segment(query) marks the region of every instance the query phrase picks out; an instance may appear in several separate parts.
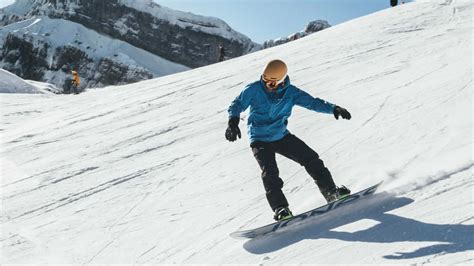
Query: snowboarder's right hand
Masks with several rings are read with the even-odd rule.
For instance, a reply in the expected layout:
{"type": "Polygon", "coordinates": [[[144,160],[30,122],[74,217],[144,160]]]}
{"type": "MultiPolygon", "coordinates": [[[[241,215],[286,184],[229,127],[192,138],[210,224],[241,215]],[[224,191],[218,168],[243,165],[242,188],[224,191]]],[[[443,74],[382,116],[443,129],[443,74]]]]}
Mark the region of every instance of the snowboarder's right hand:
{"type": "Polygon", "coordinates": [[[225,136],[228,141],[232,142],[238,139],[237,138],[238,136],[239,140],[241,138],[241,134],[240,130],[238,126],[239,122],[240,119],[237,117],[230,117],[228,123],[228,128],[226,129],[225,136]]]}

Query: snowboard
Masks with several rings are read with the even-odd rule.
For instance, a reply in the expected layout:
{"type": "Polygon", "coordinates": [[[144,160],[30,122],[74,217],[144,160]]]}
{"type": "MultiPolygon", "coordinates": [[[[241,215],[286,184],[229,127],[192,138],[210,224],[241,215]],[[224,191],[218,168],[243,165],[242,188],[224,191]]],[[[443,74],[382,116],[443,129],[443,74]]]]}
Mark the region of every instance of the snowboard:
{"type": "Polygon", "coordinates": [[[250,239],[266,235],[275,232],[280,231],[293,225],[300,224],[308,220],[313,219],[326,213],[330,211],[340,207],[353,202],[361,198],[374,194],[377,189],[383,181],[382,182],[358,192],[345,197],[341,199],[322,206],[317,208],[295,216],[289,219],[277,222],[253,229],[238,231],[231,233],[230,236],[234,238],[246,238],[250,239]]]}

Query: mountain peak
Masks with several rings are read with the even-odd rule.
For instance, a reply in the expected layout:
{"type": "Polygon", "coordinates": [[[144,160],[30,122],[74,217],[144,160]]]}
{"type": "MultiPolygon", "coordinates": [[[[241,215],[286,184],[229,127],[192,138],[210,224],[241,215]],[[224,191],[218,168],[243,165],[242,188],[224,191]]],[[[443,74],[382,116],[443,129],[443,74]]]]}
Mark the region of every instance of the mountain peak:
{"type": "Polygon", "coordinates": [[[244,35],[235,31],[220,19],[196,15],[170,9],[157,4],[150,0],[142,1],[120,0],[94,1],[74,0],[20,0],[2,10],[0,17],[2,25],[9,25],[0,29],[4,44],[9,41],[7,46],[0,48],[2,53],[9,54],[0,64],[12,72],[24,78],[32,78],[24,75],[32,72],[26,69],[32,67],[41,81],[51,82],[59,87],[63,87],[64,77],[71,67],[82,68],[82,76],[86,76],[89,85],[93,87],[123,83],[123,76],[134,76],[123,74],[118,74],[104,82],[98,83],[93,74],[97,66],[93,67],[87,62],[93,61],[118,62],[121,69],[129,68],[130,64],[138,66],[132,73],[139,69],[139,80],[148,77],[156,77],[165,73],[208,65],[219,61],[219,45],[224,46],[226,59],[237,57],[260,48],[261,47],[244,35]],[[97,58],[96,51],[106,47],[129,47],[123,42],[134,47],[124,51],[107,51],[107,57],[97,58]],[[67,26],[63,36],[52,38],[52,28],[57,28],[51,20],[55,20],[60,25],[67,26]],[[41,46],[41,54],[32,49],[18,53],[12,52],[19,47],[30,47],[41,46]],[[145,65],[136,64],[138,58],[130,54],[130,50],[137,50],[131,54],[152,54],[152,56],[139,56],[141,63],[146,61],[145,65]],[[21,23],[35,18],[40,18],[39,25],[26,29],[30,22],[21,23]],[[59,60],[59,51],[75,51],[71,54],[62,56],[63,60],[59,60]],[[55,72],[60,71],[60,77],[53,81],[54,75],[45,75],[50,71],[55,72]],[[27,57],[34,57],[37,64],[33,66],[27,57]],[[169,61],[168,67],[163,68],[162,60],[169,61]],[[58,38],[60,40],[69,39],[58,46],[58,38]],[[106,42],[98,44],[99,39],[106,42]],[[113,41],[114,45],[108,43],[113,41]]]}

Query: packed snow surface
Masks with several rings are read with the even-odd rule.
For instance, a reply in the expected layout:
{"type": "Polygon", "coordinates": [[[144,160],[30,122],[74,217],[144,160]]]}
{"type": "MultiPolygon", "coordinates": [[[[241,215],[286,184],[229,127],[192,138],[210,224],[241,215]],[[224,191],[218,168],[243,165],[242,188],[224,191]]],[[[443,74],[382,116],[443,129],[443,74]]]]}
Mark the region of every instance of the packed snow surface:
{"type": "MultiPolygon", "coordinates": [[[[474,230],[472,160],[472,25],[473,3],[464,1],[438,1],[405,4],[333,27],[294,42],[217,64],[148,81],[70,96],[1,94],[2,214],[2,263],[244,263],[261,264],[284,263],[334,264],[347,263],[374,264],[472,264],[474,257],[474,230]],[[272,213],[266,201],[258,167],[246,139],[245,121],[240,122],[243,138],[231,144],[224,139],[228,105],[244,86],[258,78],[266,62],[277,57],[287,62],[293,83],[313,95],[347,108],[352,114],[352,120],[335,120],[333,116],[295,108],[288,129],[317,151],[331,171],[336,182],[357,191],[383,180],[379,193],[345,208],[339,208],[306,225],[282,233],[248,241],[229,238],[231,232],[272,223],[272,213]]],[[[280,174],[285,182],[284,190],[296,214],[323,204],[324,200],[303,167],[285,158],[278,157],[280,174]]]]}

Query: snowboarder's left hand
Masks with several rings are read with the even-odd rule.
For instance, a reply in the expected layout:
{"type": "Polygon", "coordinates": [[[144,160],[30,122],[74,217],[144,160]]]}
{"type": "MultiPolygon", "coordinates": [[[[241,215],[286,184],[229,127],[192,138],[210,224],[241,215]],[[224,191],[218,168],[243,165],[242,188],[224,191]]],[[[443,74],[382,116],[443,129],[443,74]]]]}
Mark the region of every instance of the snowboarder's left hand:
{"type": "Polygon", "coordinates": [[[237,117],[230,117],[228,123],[228,127],[225,133],[225,136],[227,140],[232,142],[238,139],[237,138],[238,136],[239,140],[241,138],[241,134],[240,130],[238,126],[239,122],[240,119],[237,117]]]}
{"type": "Polygon", "coordinates": [[[340,115],[343,119],[351,120],[351,114],[345,109],[339,106],[335,106],[333,113],[336,119],[338,120],[340,115]]]}

